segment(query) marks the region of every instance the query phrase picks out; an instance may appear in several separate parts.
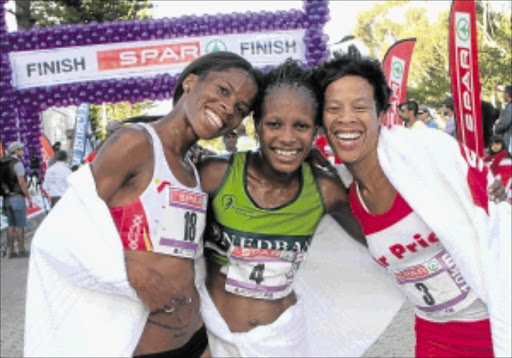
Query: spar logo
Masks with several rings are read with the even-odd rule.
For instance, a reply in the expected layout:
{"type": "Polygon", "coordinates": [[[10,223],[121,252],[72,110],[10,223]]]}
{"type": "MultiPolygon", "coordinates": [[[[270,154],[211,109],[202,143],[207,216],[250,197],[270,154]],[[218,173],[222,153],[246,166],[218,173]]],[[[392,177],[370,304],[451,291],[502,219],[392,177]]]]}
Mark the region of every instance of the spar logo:
{"type": "Polygon", "coordinates": [[[405,62],[403,59],[393,56],[391,60],[390,68],[389,85],[392,91],[389,102],[390,106],[388,113],[388,124],[395,124],[398,116],[398,104],[400,103],[402,82],[403,82],[403,75],[405,66],[405,62]]]}
{"type": "Polygon", "coordinates": [[[205,49],[205,53],[209,53],[221,51],[228,51],[228,48],[226,44],[222,41],[218,39],[216,39],[209,41],[206,45],[205,49]]]}
{"type": "Polygon", "coordinates": [[[397,61],[393,63],[392,67],[392,71],[395,78],[402,78],[403,70],[403,64],[397,61]]]}
{"type": "Polygon", "coordinates": [[[463,42],[468,41],[469,37],[469,23],[467,19],[465,18],[460,18],[457,22],[456,30],[457,36],[460,40],[465,41],[463,42]]]}
{"type": "Polygon", "coordinates": [[[466,130],[473,132],[475,131],[475,120],[474,115],[475,101],[475,97],[473,81],[473,72],[470,36],[469,14],[463,13],[456,13],[456,35],[457,39],[456,42],[457,81],[459,101],[459,113],[462,117],[462,122],[466,130]]]}
{"type": "Polygon", "coordinates": [[[97,52],[98,70],[100,71],[115,70],[127,68],[131,68],[188,63],[200,57],[201,53],[199,41],[186,42],[167,44],[116,49],[111,49],[97,52]]]}
{"type": "Polygon", "coordinates": [[[392,57],[391,65],[391,69],[392,77],[393,79],[401,84],[403,79],[403,75],[405,66],[405,62],[403,59],[396,57],[392,57]]]}

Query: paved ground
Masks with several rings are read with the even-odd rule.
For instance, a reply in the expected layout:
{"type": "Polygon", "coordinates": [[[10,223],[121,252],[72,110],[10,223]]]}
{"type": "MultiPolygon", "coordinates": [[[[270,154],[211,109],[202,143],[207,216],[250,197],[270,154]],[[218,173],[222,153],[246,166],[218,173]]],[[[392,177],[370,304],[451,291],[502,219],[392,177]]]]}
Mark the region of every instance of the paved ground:
{"type": "MultiPolygon", "coordinates": [[[[28,259],[9,259],[3,256],[0,261],[1,300],[0,357],[22,357],[23,347],[23,333],[26,280],[28,259]]],[[[405,303],[392,322],[375,343],[365,352],[364,357],[413,357],[414,351],[413,308],[405,303]]],[[[29,223],[27,238],[27,247],[30,247],[30,239],[39,219],[29,223]]],[[[5,242],[5,233],[2,233],[2,246],[5,242]]]]}

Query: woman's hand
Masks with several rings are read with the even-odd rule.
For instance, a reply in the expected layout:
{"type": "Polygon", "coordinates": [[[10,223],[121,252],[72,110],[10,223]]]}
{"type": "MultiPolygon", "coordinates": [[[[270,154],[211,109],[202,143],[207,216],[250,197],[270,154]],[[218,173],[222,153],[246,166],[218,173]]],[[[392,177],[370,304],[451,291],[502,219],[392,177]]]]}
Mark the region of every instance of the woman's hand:
{"type": "Polygon", "coordinates": [[[504,189],[500,180],[496,179],[489,187],[488,190],[489,200],[491,200],[497,203],[508,200],[507,199],[507,197],[505,189],[504,189]]]}
{"type": "Polygon", "coordinates": [[[133,259],[125,259],[127,275],[129,283],[135,290],[140,298],[150,311],[163,310],[170,310],[174,307],[173,302],[184,302],[188,299],[174,287],[171,282],[159,273],[148,266],[133,259]]]}

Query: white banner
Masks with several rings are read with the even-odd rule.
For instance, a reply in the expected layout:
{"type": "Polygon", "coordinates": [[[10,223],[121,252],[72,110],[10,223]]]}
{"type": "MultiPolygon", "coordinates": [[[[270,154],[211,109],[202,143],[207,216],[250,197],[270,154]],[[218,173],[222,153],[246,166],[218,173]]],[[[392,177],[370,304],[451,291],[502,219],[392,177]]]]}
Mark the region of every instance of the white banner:
{"type": "Polygon", "coordinates": [[[29,51],[11,52],[9,56],[13,75],[13,86],[19,89],[68,83],[132,77],[152,77],[158,74],[178,74],[191,62],[202,55],[216,51],[229,51],[240,55],[257,67],[279,64],[289,57],[305,61],[305,49],[303,38],[306,30],[291,30],[260,33],[219,35],[187,38],[119,43],[29,51]]]}

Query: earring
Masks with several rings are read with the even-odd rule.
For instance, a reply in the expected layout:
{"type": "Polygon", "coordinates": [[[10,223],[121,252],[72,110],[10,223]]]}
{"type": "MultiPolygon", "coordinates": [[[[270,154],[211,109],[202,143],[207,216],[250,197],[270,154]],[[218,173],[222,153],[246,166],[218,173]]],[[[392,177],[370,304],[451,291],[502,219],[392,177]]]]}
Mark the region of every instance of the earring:
{"type": "Polygon", "coordinates": [[[187,86],[189,85],[184,85],[183,87],[185,92],[188,92],[189,87],[187,86]]]}

